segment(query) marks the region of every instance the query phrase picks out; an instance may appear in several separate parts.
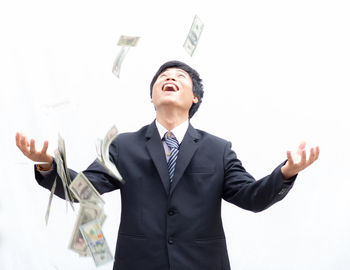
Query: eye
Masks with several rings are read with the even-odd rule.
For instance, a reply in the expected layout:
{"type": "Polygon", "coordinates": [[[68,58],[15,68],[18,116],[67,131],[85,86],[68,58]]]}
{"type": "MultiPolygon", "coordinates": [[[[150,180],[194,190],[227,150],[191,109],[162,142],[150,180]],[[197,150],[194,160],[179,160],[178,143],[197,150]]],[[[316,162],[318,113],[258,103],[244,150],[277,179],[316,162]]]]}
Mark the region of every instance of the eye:
{"type": "Polygon", "coordinates": [[[178,77],[182,78],[186,78],[186,76],[184,74],[180,73],[179,72],[178,77]]]}

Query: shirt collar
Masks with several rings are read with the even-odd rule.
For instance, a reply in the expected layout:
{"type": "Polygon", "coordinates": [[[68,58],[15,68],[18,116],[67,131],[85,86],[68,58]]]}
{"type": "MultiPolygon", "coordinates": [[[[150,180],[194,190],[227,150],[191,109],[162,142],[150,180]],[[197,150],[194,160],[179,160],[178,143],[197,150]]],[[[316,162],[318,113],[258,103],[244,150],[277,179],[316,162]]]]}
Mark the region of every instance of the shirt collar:
{"type": "MultiPolygon", "coordinates": [[[[182,141],[188,128],[189,124],[189,120],[187,120],[185,121],[176,127],[172,130],[170,130],[174,135],[179,143],[179,145],[182,141]]],[[[163,139],[164,134],[168,131],[166,128],[164,128],[156,119],[156,126],[157,128],[161,139],[163,139]]]]}

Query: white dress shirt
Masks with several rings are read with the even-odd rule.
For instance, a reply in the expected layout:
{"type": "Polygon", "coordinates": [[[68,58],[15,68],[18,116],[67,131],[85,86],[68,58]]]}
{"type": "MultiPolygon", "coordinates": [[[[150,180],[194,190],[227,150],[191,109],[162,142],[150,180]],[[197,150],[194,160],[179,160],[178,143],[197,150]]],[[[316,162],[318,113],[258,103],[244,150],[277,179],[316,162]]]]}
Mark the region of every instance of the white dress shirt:
{"type": "Polygon", "coordinates": [[[187,120],[182,123],[176,127],[172,130],[168,130],[165,128],[156,120],[156,126],[160,136],[163,142],[163,145],[166,156],[167,161],[168,161],[170,154],[170,149],[165,142],[163,138],[165,133],[169,131],[175,136],[179,144],[181,144],[189,125],[189,120],[187,120]]]}

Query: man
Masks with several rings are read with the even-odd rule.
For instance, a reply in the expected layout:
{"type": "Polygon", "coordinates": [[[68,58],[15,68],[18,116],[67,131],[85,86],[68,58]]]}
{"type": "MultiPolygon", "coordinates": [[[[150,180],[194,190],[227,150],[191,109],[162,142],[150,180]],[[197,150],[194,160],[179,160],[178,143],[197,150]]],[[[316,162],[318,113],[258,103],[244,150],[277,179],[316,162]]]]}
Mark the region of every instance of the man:
{"type": "MultiPolygon", "coordinates": [[[[311,148],[309,158],[306,158],[305,143],[302,143],[294,157],[288,150],[287,161],[281,164],[269,175],[257,181],[247,173],[231,148],[231,143],[200,130],[194,129],[189,121],[200,105],[203,95],[203,88],[198,72],[180,61],[171,61],[160,66],[151,83],[151,96],[156,112],[156,120],[136,132],[120,134],[110,146],[110,156],[126,183],[121,184],[107,174],[98,162],[92,163],[84,173],[101,194],[120,188],[122,204],[121,218],[116,249],[114,270],[197,270],[230,269],[221,217],[221,203],[222,199],[248,210],[256,212],[263,210],[285,197],[295,181],[297,174],[315,161],[319,154],[319,147],[311,148]]],[[[46,153],[49,144],[46,140],[41,151],[36,151],[34,139],[29,142],[22,134],[16,133],[16,144],[26,156],[34,161],[47,163],[36,167],[35,174],[38,183],[49,190],[57,174],[55,160],[46,153]]],[[[55,194],[64,199],[63,186],[57,186],[55,194]]],[[[75,178],[76,172],[70,170],[71,178],[75,178]]]]}

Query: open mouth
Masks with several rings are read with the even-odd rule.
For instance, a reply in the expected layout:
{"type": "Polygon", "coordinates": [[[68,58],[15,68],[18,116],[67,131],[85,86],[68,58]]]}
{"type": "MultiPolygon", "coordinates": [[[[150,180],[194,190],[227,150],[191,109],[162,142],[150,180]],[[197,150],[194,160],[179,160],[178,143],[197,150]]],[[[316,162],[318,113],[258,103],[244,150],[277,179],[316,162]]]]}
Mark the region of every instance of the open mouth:
{"type": "Polygon", "coordinates": [[[175,92],[179,90],[179,87],[176,85],[172,83],[167,83],[163,85],[162,90],[164,91],[168,91],[175,92]]]}

